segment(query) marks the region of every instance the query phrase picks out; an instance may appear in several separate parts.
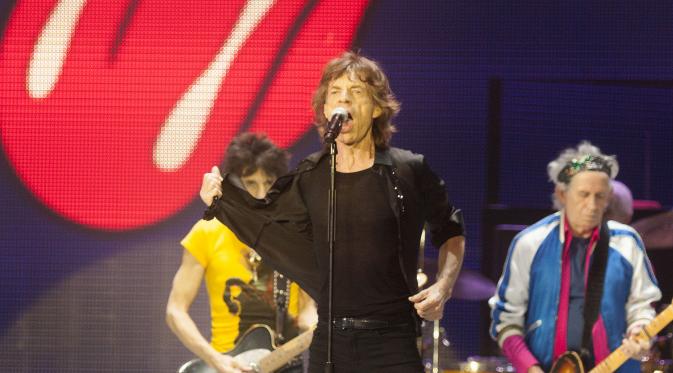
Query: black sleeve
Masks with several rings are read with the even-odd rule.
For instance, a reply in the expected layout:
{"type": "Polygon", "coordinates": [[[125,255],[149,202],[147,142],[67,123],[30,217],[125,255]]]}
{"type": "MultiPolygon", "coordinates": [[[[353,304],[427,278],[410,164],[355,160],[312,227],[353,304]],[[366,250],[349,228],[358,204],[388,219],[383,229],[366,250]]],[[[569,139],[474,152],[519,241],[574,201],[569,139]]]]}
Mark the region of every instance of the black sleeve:
{"type": "Polygon", "coordinates": [[[444,181],[437,176],[429,167],[424,157],[418,168],[417,173],[419,180],[417,186],[420,190],[420,194],[424,204],[425,216],[427,227],[430,233],[433,245],[439,248],[442,244],[452,237],[465,235],[464,224],[462,215],[462,211],[453,206],[449,201],[444,181]]]}
{"type": "Polygon", "coordinates": [[[205,212],[205,218],[214,217],[232,230],[241,241],[253,249],[273,268],[282,273],[295,282],[312,297],[316,300],[321,284],[317,262],[312,246],[311,227],[307,211],[298,189],[298,175],[287,176],[277,182],[269,197],[263,200],[254,199],[248,193],[234,185],[226,175],[222,185],[223,195],[205,212]]]}

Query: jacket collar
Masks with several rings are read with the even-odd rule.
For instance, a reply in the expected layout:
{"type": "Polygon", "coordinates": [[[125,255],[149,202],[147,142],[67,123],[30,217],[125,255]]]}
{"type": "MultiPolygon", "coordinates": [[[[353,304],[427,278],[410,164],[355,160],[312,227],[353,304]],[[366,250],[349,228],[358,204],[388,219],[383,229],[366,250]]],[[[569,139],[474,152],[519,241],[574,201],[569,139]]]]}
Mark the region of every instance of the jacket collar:
{"type": "Polygon", "coordinates": [[[376,149],[374,164],[378,164],[388,166],[393,166],[392,156],[391,155],[389,147],[388,149],[376,149]]]}

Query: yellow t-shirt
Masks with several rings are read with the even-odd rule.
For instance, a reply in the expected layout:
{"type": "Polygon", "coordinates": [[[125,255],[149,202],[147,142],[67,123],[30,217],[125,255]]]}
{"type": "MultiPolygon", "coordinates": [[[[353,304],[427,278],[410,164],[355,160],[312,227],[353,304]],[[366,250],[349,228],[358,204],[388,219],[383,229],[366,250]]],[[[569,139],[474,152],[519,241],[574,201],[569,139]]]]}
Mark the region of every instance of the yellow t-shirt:
{"type": "MultiPolygon", "coordinates": [[[[253,283],[253,274],[248,263],[251,251],[248,247],[238,240],[232,231],[215,219],[209,221],[203,220],[198,221],[184,238],[181,243],[184,248],[192,254],[205,269],[205,281],[210,303],[211,321],[211,345],[220,352],[225,352],[234,347],[234,341],[253,324],[262,323],[275,329],[275,306],[273,300],[273,272],[262,265],[257,269],[258,281],[253,283]]],[[[296,284],[291,283],[288,313],[294,319],[298,312],[298,288],[296,284]]],[[[288,317],[284,334],[289,338],[297,332],[288,330],[291,321],[288,317]]]]}

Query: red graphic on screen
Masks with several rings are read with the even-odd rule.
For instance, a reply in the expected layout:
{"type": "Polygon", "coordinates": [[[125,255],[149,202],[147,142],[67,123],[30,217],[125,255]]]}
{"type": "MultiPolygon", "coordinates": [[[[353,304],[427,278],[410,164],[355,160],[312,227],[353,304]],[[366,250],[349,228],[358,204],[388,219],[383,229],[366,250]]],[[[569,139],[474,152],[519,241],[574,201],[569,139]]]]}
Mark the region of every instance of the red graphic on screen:
{"type": "Polygon", "coordinates": [[[22,182],[39,200],[55,212],[82,225],[106,230],[127,230],[159,222],[182,209],[197,196],[203,173],[220,163],[229,140],[238,133],[267,78],[266,91],[248,129],[267,133],[279,146],[288,147],[311,128],[310,98],[325,63],[349,47],[368,1],[324,0],[311,7],[308,1],[218,1],[196,2],[158,0],[148,1],[61,1],[18,2],[7,24],[0,54],[0,131],[3,151],[22,182]],[[279,55],[283,57],[269,85],[268,75],[279,55]],[[286,40],[296,27],[300,28],[288,45],[286,40]]]}

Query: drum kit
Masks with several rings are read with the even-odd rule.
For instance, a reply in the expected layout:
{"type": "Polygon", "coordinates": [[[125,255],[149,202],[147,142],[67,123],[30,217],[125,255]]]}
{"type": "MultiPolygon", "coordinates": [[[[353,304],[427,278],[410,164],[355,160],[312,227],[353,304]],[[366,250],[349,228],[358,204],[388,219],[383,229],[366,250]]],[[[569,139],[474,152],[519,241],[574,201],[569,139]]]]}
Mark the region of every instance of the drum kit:
{"type": "Polygon", "coordinates": [[[474,356],[468,357],[466,361],[459,361],[452,349],[451,344],[447,338],[446,333],[443,327],[439,326],[439,321],[424,321],[422,325],[422,334],[420,346],[421,354],[422,359],[426,373],[448,373],[471,372],[495,372],[502,373],[515,371],[504,357],[488,357],[474,356]]]}
{"type": "MultiPolygon", "coordinates": [[[[470,357],[465,361],[460,361],[454,352],[445,330],[440,324],[440,320],[422,322],[422,335],[419,339],[419,348],[426,373],[488,372],[514,372],[514,368],[502,357],[482,357],[478,356],[470,357]]],[[[452,298],[456,299],[478,301],[487,299],[495,293],[495,284],[488,278],[475,271],[463,269],[460,274],[453,289],[452,298]]],[[[420,269],[416,276],[420,287],[427,284],[427,273],[420,269]]],[[[429,275],[436,273],[436,262],[426,262],[425,269],[429,275]]]]}
{"type": "MultiPolygon", "coordinates": [[[[445,330],[440,324],[440,320],[422,322],[422,335],[419,339],[418,345],[426,373],[489,372],[514,372],[514,368],[502,357],[484,357],[476,356],[470,357],[465,361],[460,361],[454,352],[445,330]]],[[[452,299],[475,301],[482,301],[491,297],[495,292],[496,287],[492,280],[474,270],[462,269],[454,285],[452,299]]],[[[420,289],[428,284],[428,278],[436,275],[438,269],[437,260],[429,260],[424,257],[425,231],[422,231],[418,261],[417,280],[420,289]]]]}

